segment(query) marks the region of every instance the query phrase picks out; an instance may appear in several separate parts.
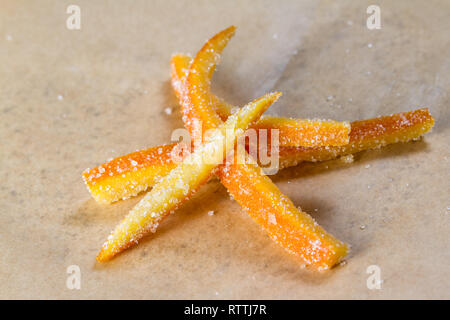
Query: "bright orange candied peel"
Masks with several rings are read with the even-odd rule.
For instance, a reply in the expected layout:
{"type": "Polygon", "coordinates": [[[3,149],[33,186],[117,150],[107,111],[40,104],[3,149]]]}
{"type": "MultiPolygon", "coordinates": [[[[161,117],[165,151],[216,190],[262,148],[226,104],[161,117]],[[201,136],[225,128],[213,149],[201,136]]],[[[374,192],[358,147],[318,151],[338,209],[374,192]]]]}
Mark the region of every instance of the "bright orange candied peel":
{"type": "Polygon", "coordinates": [[[387,116],[382,116],[375,118],[366,120],[351,122],[350,141],[348,145],[342,146],[312,147],[313,148],[295,147],[285,147],[279,149],[280,163],[280,167],[287,167],[294,166],[303,161],[308,161],[312,162],[330,160],[338,157],[347,155],[370,149],[376,149],[391,144],[401,142],[406,142],[420,138],[421,136],[432,129],[434,125],[434,119],[427,108],[407,112],[403,112],[387,116]]]}
{"type": "Polygon", "coordinates": [[[109,203],[134,196],[154,185],[160,179],[171,171],[176,165],[172,158],[172,151],[177,144],[171,144],[169,145],[163,145],[131,153],[121,157],[118,157],[95,168],[85,170],[82,175],[86,185],[94,199],[100,203],[109,203]]]}

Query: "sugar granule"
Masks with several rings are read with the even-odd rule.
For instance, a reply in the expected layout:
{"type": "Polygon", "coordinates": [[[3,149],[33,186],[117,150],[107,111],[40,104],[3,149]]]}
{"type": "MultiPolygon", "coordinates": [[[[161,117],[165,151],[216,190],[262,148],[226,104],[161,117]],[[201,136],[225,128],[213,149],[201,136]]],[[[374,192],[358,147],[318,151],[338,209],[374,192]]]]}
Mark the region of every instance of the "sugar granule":
{"type": "Polygon", "coordinates": [[[346,155],[341,157],[341,161],[345,163],[352,163],[354,160],[353,154],[348,154],[350,155],[346,155]]]}
{"type": "Polygon", "coordinates": [[[168,107],[164,109],[164,111],[167,115],[171,115],[172,113],[172,108],[168,107]]]}

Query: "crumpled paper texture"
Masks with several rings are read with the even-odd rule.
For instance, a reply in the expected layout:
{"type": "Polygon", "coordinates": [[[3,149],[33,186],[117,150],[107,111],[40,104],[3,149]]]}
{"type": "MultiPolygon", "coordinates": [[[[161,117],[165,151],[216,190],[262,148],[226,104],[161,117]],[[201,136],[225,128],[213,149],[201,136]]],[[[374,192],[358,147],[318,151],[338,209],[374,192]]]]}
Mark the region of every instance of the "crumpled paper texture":
{"type": "Polygon", "coordinates": [[[376,1],[381,9],[381,30],[366,29],[367,8],[373,1],[109,1],[76,1],[81,9],[81,30],[70,31],[66,27],[68,1],[4,1],[0,4],[0,131],[1,143],[0,154],[0,239],[0,298],[117,298],[308,299],[341,298],[371,299],[388,298],[449,298],[449,287],[449,138],[450,36],[449,1],[376,1]],[[169,142],[172,130],[183,127],[176,99],[169,85],[169,58],[175,52],[195,53],[207,38],[231,24],[238,26],[237,34],[225,51],[212,85],[215,93],[240,106],[269,90],[281,90],[284,97],[267,112],[287,116],[356,120],[428,106],[436,119],[435,129],[422,140],[357,154],[352,165],[339,160],[313,164],[304,164],[281,172],[272,178],[283,191],[330,232],[353,246],[346,264],[324,273],[316,273],[279,247],[255,224],[217,181],[209,183],[151,236],[107,264],[97,264],[94,259],[104,239],[140,197],[107,206],[98,205],[87,193],[80,172],[114,157],[142,148],[169,142]],[[67,267],[74,264],[81,268],[81,290],[70,290],[66,287],[67,267]],[[382,289],[368,290],[366,269],[373,264],[381,268],[382,289]],[[168,106],[175,111],[169,116],[164,111],[168,106]]]}

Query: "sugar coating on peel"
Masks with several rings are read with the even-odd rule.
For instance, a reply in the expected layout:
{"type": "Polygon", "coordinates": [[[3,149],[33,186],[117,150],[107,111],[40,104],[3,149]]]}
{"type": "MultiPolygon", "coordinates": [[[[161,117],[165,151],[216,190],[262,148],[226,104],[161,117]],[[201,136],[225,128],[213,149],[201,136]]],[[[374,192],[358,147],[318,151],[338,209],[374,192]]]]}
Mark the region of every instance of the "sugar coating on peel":
{"type": "Polygon", "coordinates": [[[252,122],[260,116],[280,95],[280,93],[268,94],[244,107],[235,115],[231,117],[212,135],[207,138],[204,143],[159,181],[153,188],[130,212],[116,228],[103,246],[97,258],[100,262],[108,260],[118,253],[136,243],[146,234],[150,232],[155,232],[161,221],[174,211],[185,201],[209,178],[214,168],[223,161],[227,150],[233,148],[237,138],[248,126],[252,122]]]}
{"type": "MultiPolygon", "coordinates": [[[[186,92],[187,88],[185,83],[189,73],[189,69],[193,59],[189,56],[182,54],[177,54],[172,56],[171,61],[171,83],[175,93],[181,105],[187,95],[186,92]]],[[[227,103],[225,100],[224,100],[211,93],[208,92],[210,100],[215,112],[218,114],[222,121],[226,121],[229,115],[233,114],[232,110],[237,110],[240,108],[227,103]]],[[[190,121],[187,118],[186,121],[190,121]]]]}
{"type": "Polygon", "coordinates": [[[265,116],[252,127],[258,129],[279,130],[279,142],[281,146],[302,146],[307,147],[333,145],[344,145],[349,142],[350,124],[349,122],[342,122],[331,120],[322,120],[300,119],[284,118],[265,116]]]}
{"type": "Polygon", "coordinates": [[[434,125],[434,119],[426,108],[407,112],[399,113],[351,123],[350,140],[349,144],[344,146],[337,146],[315,147],[308,148],[302,147],[284,147],[279,149],[280,163],[280,167],[283,168],[294,166],[303,161],[307,161],[312,162],[330,160],[338,157],[356,153],[361,151],[380,148],[387,145],[400,142],[406,142],[417,139],[432,129],[434,125]]]}
{"type": "MultiPolygon", "coordinates": [[[[349,142],[349,138],[350,126],[349,122],[342,122],[331,120],[319,120],[297,119],[277,117],[264,116],[251,127],[257,130],[266,129],[270,137],[270,129],[279,130],[279,142],[281,146],[307,146],[344,145],[349,142]]],[[[181,103],[186,103],[186,99],[182,98],[186,96],[186,80],[192,60],[190,57],[180,54],[172,56],[171,63],[171,82],[174,90],[181,103]]],[[[221,120],[225,120],[232,114],[232,110],[236,108],[213,94],[209,90],[203,89],[210,105],[221,120]]],[[[210,62],[207,79],[205,81],[206,85],[209,86],[212,74],[211,70],[214,70],[215,64],[210,62]]],[[[190,110],[185,107],[186,125],[192,126],[190,118],[190,110]]]]}
{"type": "MultiPolygon", "coordinates": [[[[275,240],[286,249],[302,258],[308,263],[323,269],[330,268],[347,254],[347,246],[327,233],[313,221],[311,217],[305,213],[299,211],[292,203],[270,180],[257,165],[239,164],[235,160],[231,164],[219,166],[217,173],[222,182],[227,188],[231,196],[240,203],[243,207],[269,234],[275,240]]],[[[234,26],[221,32],[208,41],[199,52],[190,66],[189,72],[186,82],[186,91],[182,90],[181,97],[182,111],[185,116],[182,120],[187,121],[186,126],[190,131],[198,129],[191,125],[196,119],[204,125],[203,129],[211,129],[221,125],[221,119],[214,111],[209,97],[210,85],[210,79],[214,70],[219,55],[234,32],[234,26]],[[186,97],[182,96],[185,92],[186,97]]]]}
{"type": "Polygon", "coordinates": [[[134,196],[140,192],[155,184],[159,179],[175,167],[171,154],[176,144],[164,145],[134,152],[127,155],[115,158],[93,169],[86,169],[82,175],[84,181],[89,191],[96,201],[100,203],[109,203],[134,196]]]}

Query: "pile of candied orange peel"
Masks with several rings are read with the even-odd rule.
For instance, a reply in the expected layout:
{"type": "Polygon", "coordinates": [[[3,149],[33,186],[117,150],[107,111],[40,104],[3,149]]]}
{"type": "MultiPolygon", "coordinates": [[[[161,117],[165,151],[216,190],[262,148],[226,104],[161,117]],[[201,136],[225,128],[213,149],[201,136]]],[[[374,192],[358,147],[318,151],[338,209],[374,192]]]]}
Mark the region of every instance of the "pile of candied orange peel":
{"type": "Polygon", "coordinates": [[[279,133],[279,144],[277,148],[280,159],[279,168],[294,166],[303,161],[325,161],[398,142],[405,142],[419,138],[433,127],[435,121],[426,108],[352,123],[326,120],[307,120],[261,116],[266,109],[280,97],[280,93],[267,94],[238,110],[210,92],[211,79],[221,53],[236,30],[233,26],[222,31],[206,42],[194,58],[179,54],[172,57],[172,84],[181,106],[184,124],[193,138],[200,138],[200,143],[195,144],[193,152],[186,155],[179,161],[175,161],[173,156],[179,145],[173,144],[159,146],[131,153],[114,159],[97,167],[83,171],[83,178],[92,196],[100,203],[109,203],[134,196],[152,186],[152,188],[111,233],[97,257],[97,261],[106,261],[137,242],[149,232],[155,232],[160,222],[186,201],[213,175],[219,178],[230,194],[261,227],[266,230],[269,236],[289,252],[302,258],[307,264],[316,266],[320,270],[332,268],[348,254],[348,246],[327,232],[306,213],[299,210],[287,196],[283,194],[259,166],[258,161],[247,154],[243,163],[227,158],[227,150],[233,149],[237,140],[249,126],[257,130],[277,129],[279,133]]]}

